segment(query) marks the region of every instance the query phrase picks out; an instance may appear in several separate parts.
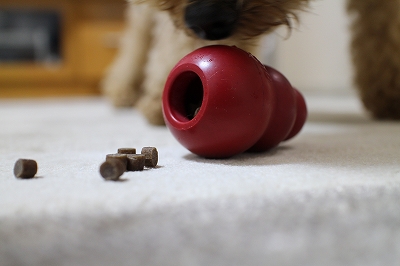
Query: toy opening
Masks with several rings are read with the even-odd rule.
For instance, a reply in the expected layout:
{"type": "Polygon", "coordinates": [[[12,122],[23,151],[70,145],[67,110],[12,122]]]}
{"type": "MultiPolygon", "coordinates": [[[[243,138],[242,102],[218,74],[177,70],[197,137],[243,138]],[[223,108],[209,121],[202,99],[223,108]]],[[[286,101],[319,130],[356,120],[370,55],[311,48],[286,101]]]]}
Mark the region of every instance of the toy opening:
{"type": "Polygon", "coordinates": [[[202,82],[200,78],[196,73],[192,72],[183,72],[174,81],[170,90],[169,101],[171,112],[175,119],[181,122],[186,122],[192,120],[199,112],[203,102],[203,94],[204,94],[202,82]]]}

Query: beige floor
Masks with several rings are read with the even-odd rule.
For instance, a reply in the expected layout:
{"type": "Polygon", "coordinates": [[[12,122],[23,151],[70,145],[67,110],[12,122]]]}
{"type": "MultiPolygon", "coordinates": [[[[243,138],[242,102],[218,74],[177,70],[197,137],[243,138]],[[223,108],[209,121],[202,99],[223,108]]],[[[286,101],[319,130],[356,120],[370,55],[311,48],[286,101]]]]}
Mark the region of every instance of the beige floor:
{"type": "Polygon", "coordinates": [[[137,112],[132,110],[114,110],[104,100],[96,98],[33,100],[0,100],[0,234],[0,265],[345,265],[400,265],[400,123],[371,121],[365,114],[354,95],[305,94],[311,116],[299,136],[271,151],[263,154],[243,154],[227,160],[208,160],[192,155],[177,143],[165,127],[150,127],[137,112]],[[160,152],[159,168],[124,174],[122,182],[107,182],[102,179],[97,169],[107,153],[114,153],[118,147],[135,147],[139,149],[144,146],[156,146],[160,152]],[[18,180],[12,174],[13,165],[18,158],[33,158],[40,164],[37,178],[30,180],[18,180]]]}

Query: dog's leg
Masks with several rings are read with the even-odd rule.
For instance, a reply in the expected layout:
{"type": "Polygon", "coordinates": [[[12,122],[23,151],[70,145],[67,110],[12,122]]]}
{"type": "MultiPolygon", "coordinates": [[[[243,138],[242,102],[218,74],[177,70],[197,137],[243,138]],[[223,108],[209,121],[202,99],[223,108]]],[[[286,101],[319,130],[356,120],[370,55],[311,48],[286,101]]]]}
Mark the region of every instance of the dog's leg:
{"type": "Polygon", "coordinates": [[[390,0],[385,1],[375,0],[348,0],[348,10],[354,17],[352,28],[352,56],[355,68],[355,82],[365,107],[371,112],[374,117],[381,119],[400,119],[400,0],[390,0]]]}
{"type": "Polygon", "coordinates": [[[145,71],[145,79],[143,85],[143,94],[137,104],[138,109],[142,112],[151,124],[162,125],[164,124],[162,113],[162,94],[166,80],[173,66],[184,56],[197,47],[195,40],[186,36],[184,32],[175,28],[170,18],[166,12],[161,12],[157,14],[156,23],[153,34],[153,40],[148,60],[145,71]]]}
{"type": "Polygon", "coordinates": [[[151,33],[153,25],[153,10],[145,4],[138,5],[134,4],[130,4],[127,10],[127,27],[124,34],[118,54],[115,61],[111,66],[101,85],[103,93],[109,98],[115,106],[132,106],[140,95],[141,85],[143,78],[144,67],[146,63],[148,51],[151,41],[151,33]]]}

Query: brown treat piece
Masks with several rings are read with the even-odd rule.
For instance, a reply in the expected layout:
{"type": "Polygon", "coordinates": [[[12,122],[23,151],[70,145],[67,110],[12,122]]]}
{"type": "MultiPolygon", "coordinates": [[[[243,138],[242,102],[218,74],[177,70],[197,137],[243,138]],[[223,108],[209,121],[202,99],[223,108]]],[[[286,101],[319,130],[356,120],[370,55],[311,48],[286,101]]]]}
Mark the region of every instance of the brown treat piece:
{"type": "Polygon", "coordinates": [[[124,173],[126,168],[120,160],[108,160],[101,164],[100,169],[100,173],[103,178],[107,180],[114,180],[114,181],[118,180],[120,176],[124,173]]]}
{"type": "Polygon", "coordinates": [[[119,154],[136,154],[136,148],[119,148],[118,151],[119,154]]]}
{"type": "Polygon", "coordinates": [[[144,155],[136,154],[128,154],[127,157],[128,164],[127,167],[127,171],[141,171],[144,169],[145,163],[145,157],[144,155]]]}
{"type": "Polygon", "coordinates": [[[106,161],[113,160],[119,160],[124,166],[126,170],[127,166],[127,154],[107,154],[106,157],[106,161]]]}
{"type": "Polygon", "coordinates": [[[145,155],[145,166],[148,167],[153,167],[157,166],[158,160],[158,152],[156,148],[154,147],[143,147],[141,151],[141,154],[145,155]]]}
{"type": "Polygon", "coordinates": [[[14,166],[14,174],[17,178],[21,178],[26,179],[32,178],[36,175],[37,171],[38,168],[37,163],[35,160],[27,159],[21,159],[17,160],[14,166]]]}

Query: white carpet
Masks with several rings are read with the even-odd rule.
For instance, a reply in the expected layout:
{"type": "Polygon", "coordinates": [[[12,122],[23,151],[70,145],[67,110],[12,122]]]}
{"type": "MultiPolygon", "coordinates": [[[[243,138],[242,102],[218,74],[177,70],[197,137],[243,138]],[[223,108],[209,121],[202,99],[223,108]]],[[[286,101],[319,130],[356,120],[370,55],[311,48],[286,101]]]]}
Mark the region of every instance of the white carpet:
{"type": "Polygon", "coordinates": [[[191,154],[178,144],[165,127],[149,127],[138,112],[131,110],[114,110],[103,99],[0,100],[0,265],[244,265],[400,265],[400,123],[371,121],[364,113],[355,96],[350,94],[330,95],[306,94],[310,116],[302,132],[294,139],[269,152],[260,154],[243,154],[227,160],[206,160],[191,154]],[[125,173],[121,182],[104,181],[98,171],[107,153],[115,153],[119,147],[135,147],[139,150],[144,146],[156,146],[159,151],[159,168],[136,172],[125,173]],[[18,158],[31,158],[38,162],[39,170],[36,179],[20,180],[13,177],[13,165],[18,158]]]}

